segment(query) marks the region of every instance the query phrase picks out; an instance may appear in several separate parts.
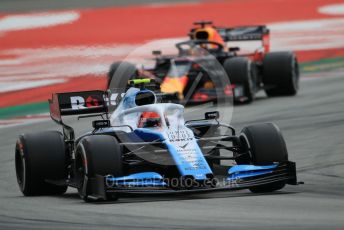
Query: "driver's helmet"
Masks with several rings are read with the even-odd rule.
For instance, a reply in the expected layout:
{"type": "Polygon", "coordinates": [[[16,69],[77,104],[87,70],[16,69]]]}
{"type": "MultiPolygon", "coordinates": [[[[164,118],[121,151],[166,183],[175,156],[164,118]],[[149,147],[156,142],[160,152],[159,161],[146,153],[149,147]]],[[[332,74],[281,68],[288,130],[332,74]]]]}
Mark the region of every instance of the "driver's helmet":
{"type": "Polygon", "coordinates": [[[140,117],[138,123],[138,128],[148,128],[161,127],[161,118],[159,114],[155,112],[143,112],[140,117]]]}
{"type": "MultiPolygon", "coordinates": [[[[212,42],[216,42],[224,46],[225,46],[225,43],[223,39],[216,29],[214,27],[210,26],[207,26],[203,28],[199,28],[194,31],[192,35],[192,38],[198,40],[206,40],[212,42]]],[[[201,47],[204,48],[216,48],[216,45],[212,44],[209,44],[208,47],[201,47]]],[[[204,44],[203,46],[208,46],[204,44]]]]}

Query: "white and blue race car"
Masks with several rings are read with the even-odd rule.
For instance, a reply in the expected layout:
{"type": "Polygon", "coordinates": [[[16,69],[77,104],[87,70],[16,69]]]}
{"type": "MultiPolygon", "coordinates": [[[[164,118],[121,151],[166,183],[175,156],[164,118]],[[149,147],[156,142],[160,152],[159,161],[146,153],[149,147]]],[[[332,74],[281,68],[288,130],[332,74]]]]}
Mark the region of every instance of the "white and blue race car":
{"type": "Polygon", "coordinates": [[[77,188],[79,194],[85,201],[100,200],[116,200],[122,194],[152,194],[197,193],[229,190],[248,189],[254,192],[270,192],[282,189],[286,184],[297,185],[295,163],[289,161],[285,142],[279,129],[274,124],[266,123],[246,127],[237,135],[234,128],[218,121],[219,112],[207,112],[204,119],[184,121],[184,106],[177,104],[162,102],[162,96],[146,88],[145,84],[151,81],[147,79],[131,80],[131,87],[123,94],[98,91],[89,91],[54,94],[50,104],[50,113],[53,120],[62,126],[63,132],[55,131],[48,131],[20,135],[15,147],[15,162],[18,185],[25,196],[58,194],[64,194],[69,186],[77,188]],[[102,115],[103,119],[92,121],[93,130],[75,139],[74,130],[62,120],[62,116],[88,114],[79,117],[86,117],[102,115]],[[114,111],[110,113],[109,108],[115,106],[114,111]]]}

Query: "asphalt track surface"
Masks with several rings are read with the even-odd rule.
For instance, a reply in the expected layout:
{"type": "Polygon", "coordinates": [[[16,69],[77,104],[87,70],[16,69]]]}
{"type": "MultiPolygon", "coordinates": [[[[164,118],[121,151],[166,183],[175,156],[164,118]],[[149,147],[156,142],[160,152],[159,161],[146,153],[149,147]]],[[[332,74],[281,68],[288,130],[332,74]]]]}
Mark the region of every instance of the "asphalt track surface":
{"type": "MultiPolygon", "coordinates": [[[[281,191],[271,194],[253,194],[248,191],[226,192],[198,195],[151,197],[125,197],[116,202],[88,204],[79,199],[75,189],[69,189],[67,193],[60,197],[23,197],[17,185],[14,167],[14,146],[16,138],[20,133],[33,132],[59,128],[53,122],[48,121],[32,124],[0,129],[0,229],[139,229],[159,229],[163,228],[174,229],[207,229],[211,228],[224,229],[344,229],[344,223],[344,156],[343,152],[344,146],[344,77],[343,71],[335,71],[308,75],[304,75],[299,95],[295,97],[268,98],[261,92],[254,104],[235,107],[232,123],[239,130],[245,125],[263,122],[275,122],[281,129],[287,142],[290,160],[297,162],[298,177],[306,184],[297,186],[288,186],[281,191]],[[314,75],[321,76],[316,79],[314,75]]],[[[73,3],[87,7],[94,7],[91,2],[98,2],[97,7],[105,6],[105,2],[112,5],[123,4],[109,1],[48,1],[50,2],[36,0],[36,5],[27,4],[25,0],[2,0],[0,6],[1,11],[21,11],[47,9],[64,6],[48,5],[52,2],[69,2],[68,7],[74,7],[73,3]]],[[[89,121],[84,120],[73,124],[79,132],[88,130],[91,126],[89,121]]],[[[197,113],[188,111],[188,117],[193,118],[197,113]]]]}
{"type": "MultiPolygon", "coordinates": [[[[343,229],[344,203],[343,199],[344,191],[344,142],[343,138],[344,122],[344,84],[343,71],[317,73],[321,78],[307,77],[302,81],[300,94],[295,97],[267,98],[262,91],[253,104],[235,107],[232,125],[240,129],[247,124],[265,122],[275,122],[281,129],[286,139],[290,157],[297,165],[299,180],[304,181],[304,185],[288,186],[281,191],[270,194],[253,194],[248,191],[214,193],[198,195],[151,197],[125,197],[116,202],[88,204],[79,199],[75,189],[69,189],[67,193],[60,197],[23,197],[17,186],[14,167],[14,146],[16,138],[20,133],[31,132],[58,128],[53,122],[49,121],[33,124],[1,129],[0,150],[1,154],[0,181],[0,229],[108,229],[119,228],[124,229],[149,228],[158,229],[163,228],[176,229],[187,228],[208,229],[212,227],[227,229],[294,229],[343,229]]],[[[80,132],[90,128],[89,120],[73,124],[80,132]]],[[[195,117],[196,111],[187,116],[195,117]]]]}

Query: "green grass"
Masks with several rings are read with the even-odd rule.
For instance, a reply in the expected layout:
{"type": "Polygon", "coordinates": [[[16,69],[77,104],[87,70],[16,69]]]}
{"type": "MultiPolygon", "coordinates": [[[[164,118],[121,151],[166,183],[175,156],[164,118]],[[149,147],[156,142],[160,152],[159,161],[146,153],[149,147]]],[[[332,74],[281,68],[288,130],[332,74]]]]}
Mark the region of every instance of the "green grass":
{"type": "Polygon", "coordinates": [[[2,108],[0,110],[0,119],[8,119],[8,118],[24,116],[29,115],[33,115],[45,113],[49,112],[49,106],[48,102],[40,102],[36,103],[33,103],[15,106],[8,107],[2,108]]]}
{"type": "Polygon", "coordinates": [[[335,58],[323,59],[316,61],[302,63],[300,64],[300,68],[301,72],[306,72],[304,73],[313,72],[324,71],[333,69],[344,68],[344,57],[338,57],[340,58],[335,58]]]}

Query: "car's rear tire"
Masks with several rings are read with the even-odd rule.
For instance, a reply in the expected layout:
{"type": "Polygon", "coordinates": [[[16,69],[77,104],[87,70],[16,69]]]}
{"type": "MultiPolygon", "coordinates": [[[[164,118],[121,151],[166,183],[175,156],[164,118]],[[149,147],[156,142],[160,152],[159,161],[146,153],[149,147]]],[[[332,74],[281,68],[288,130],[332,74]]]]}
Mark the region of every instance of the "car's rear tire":
{"type": "Polygon", "coordinates": [[[60,195],[65,193],[67,189],[66,185],[59,186],[47,182],[47,180],[61,181],[65,180],[67,176],[66,165],[66,160],[65,143],[62,134],[57,131],[47,131],[45,132],[20,135],[15,148],[15,164],[17,180],[20,189],[25,196],[46,195],[60,195]]]}
{"type": "Polygon", "coordinates": [[[123,61],[121,62],[115,62],[111,65],[107,75],[108,79],[108,82],[107,87],[110,88],[122,88],[126,86],[128,81],[129,80],[135,78],[137,74],[137,69],[135,65],[131,63],[123,61]]]}
{"type": "MultiPolygon", "coordinates": [[[[241,158],[240,164],[268,165],[270,165],[276,162],[284,162],[288,160],[288,154],[285,142],[283,137],[279,129],[275,124],[268,123],[253,125],[243,128],[240,137],[242,143],[247,145],[251,157],[247,158],[247,162],[243,162],[241,158]]],[[[250,190],[255,193],[260,192],[270,192],[281,189],[285,186],[285,182],[276,182],[268,184],[254,187],[250,188],[250,190]]]]}
{"type": "Polygon", "coordinates": [[[296,56],[293,52],[273,52],[266,54],[263,60],[263,82],[265,86],[265,91],[268,96],[292,96],[297,94],[299,87],[299,69],[298,62],[296,56]]]}
{"type": "MultiPolygon", "coordinates": [[[[242,85],[244,90],[244,96],[248,99],[246,99],[245,103],[249,103],[253,101],[255,97],[256,87],[256,77],[255,75],[256,71],[254,71],[255,66],[253,64],[248,58],[242,57],[235,57],[225,60],[224,65],[223,65],[226,72],[229,77],[230,83],[236,85],[242,85]]],[[[239,99],[234,97],[235,102],[241,102],[239,99]]]]}
{"type": "MultiPolygon", "coordinates": [[[[98,175],[104,176],[111,175],[115,177],[123,176],[122,154],[122,150],[117,141],[115,137],[108,135],[92,135],[84,138],[80,141],[77,147],[76,154],[76,173],[79,180],[80,186],[78,190],[81,197],[86,201],[90,201],[88,198],[89,193],[88,192],[87,185],[84,185],[85,177],[90,178],[94,177],[98,175]]],[[[116,200],[119,198],[116,194],[112,194],[107,197],[107,199],[116,200]]]]}

